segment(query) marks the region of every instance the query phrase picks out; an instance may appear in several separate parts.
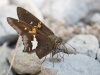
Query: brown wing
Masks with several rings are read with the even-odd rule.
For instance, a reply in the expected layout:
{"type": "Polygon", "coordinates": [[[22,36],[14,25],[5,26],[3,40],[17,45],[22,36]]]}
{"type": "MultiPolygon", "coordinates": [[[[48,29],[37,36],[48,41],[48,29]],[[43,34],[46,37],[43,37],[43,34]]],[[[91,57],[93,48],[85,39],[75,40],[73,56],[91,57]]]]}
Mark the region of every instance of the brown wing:
{"type": "Polygon", "coordinates": [[[18,35],[19,33],[22,37],[23,42],[24,46],[24,52],[32,53],[32,52],[36,51],[37,56],[41,59],[43,57],[50,53],[52,50],[54,43],[50,41],[50,39],[44,34],[39,30],[37,28],[37,33],[35,34],[29,33],[23,29],[25,28],[23,27],[27,27],[29,29],[33,28],[28,24],[22,21],[19,21],[15,19],[11,18],[7,18],[8,23],[18,32],[18,35]],[[32,43],[33,39],[33,35],[35,35],[38,42],[38,45],[35,50],[32,50],[32,45],[33,47],[32,43]]]}
{"type": "Polygon", "coordinates": [[[39,30],[43,32],[44,34],[48,36],[49,35],[54,35],[54,33],[47,27],[37,18],[29,12],[26,10],[20,7],[17,7],[17,14],[19,18],[19,20],[21,20],[29,24],[31,23],[32,26],[37,25],[38,25],[39,22],[41,22],[41,28],[39,30]]]}
{"type": "Polygon", "coordinates": [[[38,45],[36,49],[35,50],[37,55],[40,59],[45,56],[52,52],[53,47],[54,43],[55,42],[51,42],[50,40],[44,38],[43,36],[36,34],[36,38],[38,42],[38,45]]]}
{"type": "Polygon", "coordinates": [[[33,53],[33,52],[36,52],[37,55],[40,59],[48,54],[52,51],[52,48],[53,48],[54,42],[51,42],[50,39],[47,37],[46,39],[43,35],[41,35],[41,33],[40,34],[38,34],[39,32],[37,31],[38,33],[35,34],[27,34],[27,35],[25,34],[25,35],[22,35],[23,38],[23,42],[25,42],[25,45],[24,45],[25,47],[24,47],[25,49],[24,49],[24,52],[33,53]],[[36,49],[33,50],[31,49],[33,45],[32,45],[32,41],[33,41],[33,35],[35,35],[35,38],[37,39],[38,42],[38,46],[36,47],[36,49]],[[24,38],[28,40],[29,39],[30,40],[25,42],[24,38]],[[26,42],[30,42],[30,43],[26,43],[26,42]],[[30,38],[30,39],[29,38],[30,38]]]}
{"type": "Polygon", "coordinates": [[[29,32],[23,28],[28,28],[26,29],[31,30],[32,28],[32,26],[27,24],[27,23],[24,22],[13,18],[7,17],[7,20],[8,22],[11,26],[12,27],[16,30],[18,34],[22,35],[27,32],[29,32]]]}
{"type": "Polygon", "coordinates": [[[24,51],[32,50],[32,45],[31,41],[33,40],[33,35],[28,33],[28,30],[24,30],[24,28],[26,28],[30,30],[31,30],[32,26],[28,25],[28,24],[21,21],[19,21],[15,19],[8,17],[7,20],[8,22],[18,33],[19,34],[22,36],[22,40],[24,45],[24,51]]]}

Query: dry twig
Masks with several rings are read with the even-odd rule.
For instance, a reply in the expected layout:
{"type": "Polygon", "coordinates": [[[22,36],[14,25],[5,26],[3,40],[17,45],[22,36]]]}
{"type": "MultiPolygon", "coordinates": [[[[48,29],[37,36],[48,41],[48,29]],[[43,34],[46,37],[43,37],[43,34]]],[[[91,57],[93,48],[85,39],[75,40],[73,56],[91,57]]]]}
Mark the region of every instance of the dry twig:
{"type": "Polygon", "coordinates": [[[19,36],[17,43],[15,48],[14,53],[10,66],[6,75],[8,75],[12,67],[16,54],[17,49],[20,43],[21,37],[19,36]]]}

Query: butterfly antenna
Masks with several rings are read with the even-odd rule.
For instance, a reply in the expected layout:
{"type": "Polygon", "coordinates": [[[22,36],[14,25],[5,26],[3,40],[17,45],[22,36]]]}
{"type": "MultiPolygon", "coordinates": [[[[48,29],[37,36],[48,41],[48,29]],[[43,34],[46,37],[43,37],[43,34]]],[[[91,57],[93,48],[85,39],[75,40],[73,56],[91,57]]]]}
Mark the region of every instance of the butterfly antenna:
{"type": "Polygon", "coordinates": [[[57,54],[57,60],[59,61],[58,57],[57,46],[55,50],[57,54]]]}
{"type": "Polygon", "coordinates": [[[63,57],[63,62],[64,60],[64,50],[62,49],[61,48],[63,56],[62,57],[59,51],[59,55],[62,59],[63,57]]]}
{"type": "MultiPolygon", "coordinates": [[[[75,51],[76,54],[76,49],[69,44],[67,42],[68,45],[72,47],[75,51]]],[[[65,48],[67,49],[65,45],[63,44],[65,43],[62,43],[65,48]]],[[[66,52],[66,51],[65,50],[65,52],[66,52]]],[[[67,51],[67,53],[68,53],[68,52],[67,51]]]]}
{"type": "Polygon", "coordinates": [[[14,52],[14,53],[10,66],[6,75],[8,75],[12,67],[16,54],[17,49],[20,43],[21,37],[20,35],[17,42],[14,52]]]}
{"type": "Polygon", "coordinates": [[[68,45],[72,47],[75,51],[76,54],[76,49],[69,44],[67,42],[68,45]]]}
{"type": "Polygon", "coordinates": [[[67,51],[67,50],[66,46],[62,43],[62,45],[65,49],[64,48],[63,52],[68,54],[68,57],[69,55],[69,53],[67,51]],[[64,50],[66,49],[66,51],[64,50]]]}
{"type": "Polygon", "coordinates": [[[46,60],[46,55],[45,57],[41,64],[46,60]]]}
{"type": "Polygon", "coordinates": [[[64,56],[65,54],[63,52],[63,63],[64,61],[64,56]]]}

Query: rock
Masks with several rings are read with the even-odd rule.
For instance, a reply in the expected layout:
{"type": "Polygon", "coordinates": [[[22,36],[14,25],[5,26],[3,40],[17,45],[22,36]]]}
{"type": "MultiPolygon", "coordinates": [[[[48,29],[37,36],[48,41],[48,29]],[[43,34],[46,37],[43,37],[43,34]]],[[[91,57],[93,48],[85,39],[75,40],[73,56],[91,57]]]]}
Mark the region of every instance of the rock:
{"type": "Polygon", "coordinates": [[[85,28],[85,33],[88,34],[92,34],[92,31],[94,31],[91,26],[87,25],[85,28]]]}
{"type": "Polygon", "coordinates": [[[58,62],[57,58],[58,57],[54,58],[54,66],[53,68],[53,63],[50,58],[47,58],[43,64],[41,68],[41,74],[46,75],[67,75],[65,74],[70,75],[84,75],[82,74],[87,75],[99,75],[100,73],[100,63],[94,59],[84,55],[80,54],[75,55],[71,54],[68,56],[66,53],[64,56],[64,61],[60,59],[60,58],[59,56],[59,60],[58,62]]]}
{"type": "Polygon", "coordinates": [[[94,23],[99,23],[100,25],[100,13],[95,13],[92,17],[90,21],[94,23]]]}
{"type": "Polygon", "coordinates": [[[7,17],[12,17],[17,18],[16,7],[18,6],[12,5],[7,5],[5,6],[0,8],[0,33],[1,31],[0,37],[5,36],[11,34],[17,34],[15,30],[7,23],[7,17]]]}
{"type": "Polygon", "coordinates": [[[26,9],[38,18],[42,21],[43,21],[43,16],[39,9],[38,8],[33,2],[32,0],[25,0],[27,1],[21,0],[11,0],[11,3],[24,8],[26,9]]]}
{"type": "Polygon", "coordinates": [[[89,35],[81,34],[79,35],[74,36],[70,41],[69,39],[68,44],[66,44],[65,44],[68,49],[68,52],[71,53],[75,53],[75,49],[74,51],[72,48],[73,46],[76,50],[76,53],[79,53],[85,54],[91,57],[96,58],[96,55],[99,48],[99,44],[98,40],[95,36],[91,35],[87,34],[89,35]],[[72,47],[69,46],[69,45],[68,45],[69,43],[72,47]]]}
{"type": "Polygon", "coordinates": [[[85,24],[83,22],[79,22],[75,25],[78,25],[80,27],[84,27],[85,24]]]}
{"type": "Polygon", "coordinates": [[[73,26],[74,31],[72,31],[76,34],[79,34],[81,31],[81,29],[76,25],[73,26]]]}
{"type": "Polygon", "coordinates": [[[99,36],[100,32],[100,24],[96,23],[92,26],[92,31],[91,31],[93,35],[95,35],[98,39],[100,42],[100,34],[99,36]]]}
{"type": "MultiPolygon", "coordinates": [[[[2,48],[0,45],[0,75],[6,75],[9,67],[9,65],[7,61],[8,54],[10,53],[10,49],[5,46],[6,47],[2,46],[2,48]],[[3,49],[3,50],[2,51],[2,49],[3,49]]],[[[9,75],[13,75],[12,69],[9,74],[9,75]]]]}
{"type": "Polygon", "coordinates": [[[9,4],[9,0],[3,0],[1,1],[0,2],[0,7],[4,7],[4,6],[9,4]]]}
{"type": "MultiPolygon", "coordinates": [[[[13,65],[14,70],[19,74],[26,74],[24,73],[30,74],[34,74],[39,72],[40,71],[41,63],[39,59],[35,53],[28,54],[27,52],[23,52],[21,48],[19,48],[16,53],[16,55],[13,65]]],[[[8,58],[10,63],[11,63],[12,58],[14,53],[14,49],[10,54],[8,58]]]]}
{"type": "MultiPolygon", "coordinates": [[[[88,12],[89,13],[92,11],[100,11],[100,8],[98,8],[100,4],[100,1],[98,0],[93,1],[95,0],[83,0],[85,1],[78,0],[72,1],[74,0],[52,0],[54,1],[49,0],[48,1],[44,1],[44,7],[43,5],[41,10],[46,17],[55,17],[53,18],[57,20],[61,19],[65,19],[66,23],[65,26],[66,24],[69,25],[73,25],[78,22],[82,19],[83,19],[88,16],[88,12]]],[[[38,6],[40,5],[38,4],[37,4],[38,6]]]]}
{"type": "Polygon", "coordinates": [[[97,53],[97,58],[100,63],[100,48],[97,53]]]}

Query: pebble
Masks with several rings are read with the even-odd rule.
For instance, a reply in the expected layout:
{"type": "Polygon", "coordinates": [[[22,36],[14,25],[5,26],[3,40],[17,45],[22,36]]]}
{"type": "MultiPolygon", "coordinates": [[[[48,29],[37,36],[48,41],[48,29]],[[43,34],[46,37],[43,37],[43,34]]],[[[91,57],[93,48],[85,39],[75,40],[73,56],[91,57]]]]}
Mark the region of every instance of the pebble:
{"type": "Polygon", "coordinates": [[[93,58],[96,58],[96,55],[99,48],[99,42],[98,39],[96,37],[92,35],[89,35],[89,34],[80,34],[80,35],[76,35],[76,36],[74,36],[71,40],[68,41],[68,42],[65,44],[68,49],[68,51],[69,53],[81,53],[89,56],[93,58]],[[72,47],[74,47],[76,50],[74,50],[72,47]],[[70,44],[71,46],[67,45],[70,44]],[[71,46],[73,46],[71,47],[71,46]],[[68,44],[67,44],[68,43],[68,44]]]}
{"type": "Polygon", "coordinates": [[[99,48],[97,55],[97,59],[100,63],[100,50],[99,48]]]}
{"type": "MultiPolygon", "coordinates": [[[[41,62],[37,55],[35,53],[29,54],[25,52],[22,51],[22,46],[21,48],[19,47],[16,53],[16,55],[13,65],[14,70],[19,74],[26,74],[24,73],[30,74],[34,74],[39,72],[41,67],[41,62]]],[[[8,57],[9,62],[11,63],[12,58],[14,53],[14,49],[13,52],[12,50],[8,57]]]]}
{"type": "Polygon", "coordinates": [[[98,8],[100,4],[100,1],[99,0],[93,1],[95,0],[86,0],[82,1],[78,0],[72,1],[74,0],[56,0],[50,1],[52,0],[45,1],[45,0],[42,2],[41,3],[40,5],[39,1],[36,2],[38,6],[40,6],[44,3],[43,2],[45,3],[42,7],[41,10],[43,14],[47,17],[51,17],[51,16],[55,18],[56,20],[63,19],[65,20],[67,26],[68,25],[73,25],[80,21],[82,19],[83,19],[88,16],[88,12],[89,13],[92,11],[100,11],[100,9],[98,8]]]}
{"type": "Polygon", "coordinates": [[[100,13],[94,13],[94,14],[90,20],[91,22],[95,23],[99,23],[100,25],[100,13]]]}
{"type": "Polygon", "coordinates": [[[66,53],[64,56],[64,62],[59,56],[57,61],[57,56],[52,59],[53,58],[47,58],[43,64],[41,68],[41,75],[43,74],[44,75],[67,75],[65,74],[72,75],[99,75],[100,73],[100,63],[94,59],[84,55],[80,54],[75,55],[71,54],[67,55],[66,53]],[[53,60],[54,62],[54,68],[53,65],[53,60]]]}

